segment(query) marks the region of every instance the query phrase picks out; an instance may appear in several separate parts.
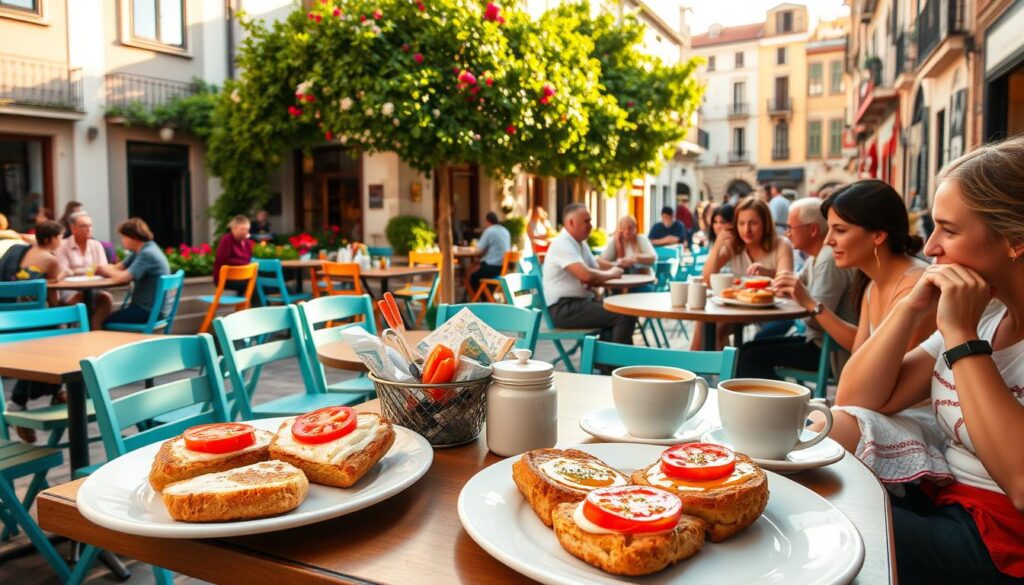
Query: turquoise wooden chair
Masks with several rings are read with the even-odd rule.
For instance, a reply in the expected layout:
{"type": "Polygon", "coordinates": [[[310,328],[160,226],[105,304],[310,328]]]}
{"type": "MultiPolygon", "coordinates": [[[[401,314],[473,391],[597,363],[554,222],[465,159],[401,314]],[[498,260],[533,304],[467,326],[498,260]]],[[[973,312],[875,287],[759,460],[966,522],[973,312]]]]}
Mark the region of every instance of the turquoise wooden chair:
{"type": "Polygon", "coordinates": [[[395,297],[402,300],[412,320],[413,325],[417,326],[429,327],[429,323],[427,323],[426,315],[435,304],[440,278],[440,273],[434,275],[431,285],[427,291],[424,287],[412,285],[401,288],[393,293],[395,297]],[[420,309],[419,313],[416,309],[418,305],[420,309]]]}
{"type": "Polygon", "coordinates": [[[599,329],[561,329],[556,327],[550,314],[544,297],[541,277],[533,274],[523,274],[513,273],[501,277],[503,292],[507,303],[518,307],[535,309],[541,312],[544,328],[538,333],[538,339],[552,341],[559,355],[555,363],[562,361],[569,372],[577,372],[573,364],[571,358],[579,349],[582,345],[583,339],[588,335],[594,335],[599,333],[599,329]],[[567,351],[561,341],[574,343],[567,351]]]}
{"type": "Polygon", "coordinates": [[[356,395],[324,392],[315,381],[304,342],[297,310],[294,305],[279,306],[255,308],[217,318],[214,322],[215,335],[223,356],[223,368],[227,372],[232,388],[232,413],[240,413],[242,420],[296,415],[329,406],[358,404],[362,400],[356,395]],[[303,392],[286,396],[256,405],[252,404],[261,369],[265,364],[296,359],[302,382],[303,392]],[[281,332],[288,332],[287,339],[274,335],[281,332]]]}
{"type": "Polygon", "coordinates": [[[815,398],[826,398],[828,384],[837,384],[837,380],[833,377],[831,364],[832,356],[839,348],[831,336],[825,333],[823,339],[818,367],[816,371],[782,367],[775,367],[775,374],[782,379],[792,379],[802,383],[814,383],[813,394],[815,398]]]}
{"type": "MultiPolygon", "coordinates": [[[[6,312],[0,312],[0,343],[85,332],[89,331],[89,322],[84,304],[77,304],[73,306],[6,312]]],[[[29,428],[39,431],[50,431],[47,446],[51,448],[63,447],[60,441],[67,426],[67,408],[65,404],[61,404],[21,411],[5,411],[4,401],[0,399],[0,413],[4,436],[8,425],[29,428]]],[[[94,408],[92,403],[87,400],[87,412],[91,421],[94,417],[94,408]]]]}
{"type": "Polygon", "coordinates": [[[46,280],[41,279],[22,281],[0,282],[0,311],[10,311],[32,309],[46,309],[47,289],[46,280]]]}
{"type": "MultiPolygon", "coordinates": [[[[159,330],[166,334],[170,334],[179,305],[183,287],[184,271],[179,269],[173,274],[160,276],[154,299],[165,299],[165,303],[154,303],[147,323],[110,323],[104,326],[105,330],[124,331],[151,334],[159,330]],[[170,307],[165,316],[161,316],[168,294],[172,295],[170,307]]],[[[122,308],[128,306],[130,294],[123,303],[122,308]]]]}
{"type": "Polygon", "coordinates": [[[595,366],[603,366],[618,367],[636,365],[651,365],[683,368],[702,376],[717,376],[719,381],[734,378],[738,354],[736,348],[728,347],[721,351],[695,351],[631,346],[601,341],[595,336],[588,336],[584,341],[581,360],[581,373],[591,374],[595,366]]]}
{"type": "Polygon", "coordinates": [[[537,256],[524,256],[520,259],[520,272],[527,274],[531,274],[542,278],[542,265],[537,256]]]}
{"type": "Polygon", "coordinates": [[[317,348],[327,343],[341,340],[341,332],[350,327],[361,327],[376,336],[377,330],[372,305],[372,298],[368,295],[353,296],[335,295],[320,297],[297,305],[302,327],[304,341],[308,358],[312,367],[314,380],[321,392],[351,395],[351,400],[360,402],[375,396],[375,387],[365,373],[333,384],[327,384],[324,367],[317,359],[317,348]],[[356,322],[351,320],[358,317],[363,320],[356,322]]]}
{"type": "Polygon", "coordinates": [[[303,292],[299,293],[289,291],[283,273],[281,261],[277,259],[255,259],[251,260],[258,265],[258,272],[256,284],[256,292],[260,306],[268,306],[272,304],[293,304],[311,298],[312,294],[303,292]]]}
{"type": "MultiPolygon", "coordinates": [[[[98,357],[85,359],[81,363],[86,390],[97,408],[97,421],[103,440],[107,461],[112,460],[138,448],[175,437],[194,425],[231,421],[215,348],[210,334],[194,336],[172,336],[141,341],[111,350],[98,357]],[[111,396],[111,390],[161,376],[174,376],[175,379],[116,398],[111,396]],[[193,413],[161,425],[147,427],[146,422],[172,412],[189,412],[193,413]],[[141,424],[144,429],[129,435],[123,434],[126,429],[137,430],[141,424]]],[[[72,583],[81,583],[101,550],[90,545],[84,549],[70,579],[72,583]]],[[[167,570],[153,566],[156,583],[172,583],[172,576],[167,570]]],[[[75,476],[80,477],[95,471],[101,464],[75,470],[75,476]]]]}
{"type": "Polygon", "coordinates": [[[3,540],[18,532],[18,528],[24,531],[28,538],[56,573],[59,581],[65,584],[70,578],[71,572],[63,559],[30,515],[29,510],[36,495],[40,490],[49,487],[44,477],[48,471],[63,464],[62,453],[56,449],[36,446],[9,440],[5,425],[0,425],[0,518],[4,526],[3,540]],[[18,500],[13,484],[16,480],[30,475],[34,478],[23,501],[18,500]],[[43,481],[36,481],[36,477],[41,477],[43,481]]]}
{"type": "Polygon", "coordinates": [[[541,312],[536,309],[489,303],[470,303],[466,304],[442,304],[438,307],[436,323],[438,327],[453,317],[464,308],[468,309],[488,325],[499,332],[516,334],[516,347],[529,350],[535,352],[541,320],[541,312]]]}

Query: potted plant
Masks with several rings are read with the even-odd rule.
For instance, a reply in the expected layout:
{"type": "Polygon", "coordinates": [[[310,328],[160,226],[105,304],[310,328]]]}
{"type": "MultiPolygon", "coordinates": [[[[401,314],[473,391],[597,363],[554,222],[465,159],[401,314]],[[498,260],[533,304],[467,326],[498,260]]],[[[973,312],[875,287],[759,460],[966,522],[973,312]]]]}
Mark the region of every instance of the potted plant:
{"type": "Polygon", "coordinates": [[[406,256],[410,251],[429,247],[434,245],[436,234],[425,220],[416,216],[406,215],[393,217],[386,226],[385,235],[396,255],[406,256]]]}
{"type": "Polygon", "coordinates": [[[289,244],[298,252],[300,260],[309,260],[311,256],[310,253],[313,247],[318,244],[318,240],[309,234],[304,232],[303,232],[289,238],[289,244]]]}
{"type": "Polygon", "coordinates": [[[526,226],[526,219],[518,216],[511,217],[507,217],[504,221],[500,222],[510,233],[512,245],[516,246],[522,250],[523,245],[523,241],[522,241],[526,226]]]}

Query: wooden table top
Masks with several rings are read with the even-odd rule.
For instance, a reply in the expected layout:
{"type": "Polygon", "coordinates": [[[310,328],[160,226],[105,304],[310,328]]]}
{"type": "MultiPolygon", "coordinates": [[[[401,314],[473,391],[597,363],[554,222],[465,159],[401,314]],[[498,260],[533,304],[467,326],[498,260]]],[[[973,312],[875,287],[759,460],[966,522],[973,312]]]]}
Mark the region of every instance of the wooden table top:
{"type": "Polygon", "coordinates": [[[477,257],[482,256],[482,252],[478,249],[474,247],[463,247],[453,247],[453,257],[458,258],[466,258],[477,257]]]}
{"type": "MultiPolygon", "coordinates": [[[[344,582],[405,583],[529,583],[528,579],[500,563],[478,546],[462,528],[457,511],[457,498],[464,484],[478,471],[502,459],[488,452],[482,435],[478,441],[456,448],[436,450],[432,467],[416,484],[382,503],[342,517],[286,531],[235,538],[204,540],[163,539],[126,535],[99,527],[83,518],[74,504],[81,480],[48,489],[37,498],[39,523],[44,529],[177,572],[218,583],[250,585],[275,582],[332,583],[344,582]]],[[[894,564],[890,558],[891,534],[887,494],[875,477],[856,457],[848,456],[834,465],[789,476],[827,499],[847,515],[862,534],[866,548],[864,565],[855,582],[862,584],[894,583],[894,564]]],[[[579,428],[578,419],[589,410],[612,406],[610,378],[555,372],[555,383],[558,390],[558,427],[560,448],[595,440],[579,428]]],[[[359,406],[358,410],[377,412],[380,405],[375,401],[359,406]]]]}
{"type": "Polygon", "coordinates": [[[618,278],[605,281],[600,286],[608,288],[615,288],[624,289],[644,286],[655,282],[655,276],[651,274],[625,274],[618,278]]]}
{"type": "Polygon", "coordinates": [[[718,305],[709,299],[704,309],[693,309],[671,305],[670,292],[653,292],[651,293],[633,293],[611,296],[604,299],[604,308],[611,312],[639,317],[727,323],[749,323],[800,318],[805,317],[810,313],[790,299],[781,299],[782,304],[774,308],[748,308],[718,305]]]}
{"type": "Polygon", "coordinates": [[[0,377],[4,377],[56,384],[60,384],[81,379],[80,361],[85,358],[98,356],[109,350],[131,343],[160,336],[162,335],[99,330],[87,332],[43,337],[29,340],[0,343],[0,377]]]}
{"type": "Polygon", "coordinates": [[[317,259],[302,260],[298,259],[291,260],[282,260],[281,263],[282,268],[292,269],[313,268],[319,268],[322,264],[323,260],[317,259]]]}
{"type": "MultiPolygon", "coordinates": [[[[340,340],[325,344],[317,349],[317,357],[320,362],[328,367],[345,370],[363,372],[368,371],[365,365],[356,355],[349,344],[340,340]]],[[[405,337],[410,347],[415,350],[416,345],[432,332],[424,330],[412,330],[406,332],[405,337]]]]}
{"type": "Polygon", "coordinates": [[[439,271],[435,266],[392,266],[386,269],[374,268],[360,272],[360,276],[364,278],[379,279],[406,277],[435,274],[439,271]]]}
{"type": "Polygon", "coordinates": [[[126,283],[118,283],[109,278],[97,278],[99,279],[81,280],[70,281],[66,279],[58,282],[53,283],[47,282],[47,288],[54,290],[86,290],[111,288],[121,286],[127,286],[126,283]]]}

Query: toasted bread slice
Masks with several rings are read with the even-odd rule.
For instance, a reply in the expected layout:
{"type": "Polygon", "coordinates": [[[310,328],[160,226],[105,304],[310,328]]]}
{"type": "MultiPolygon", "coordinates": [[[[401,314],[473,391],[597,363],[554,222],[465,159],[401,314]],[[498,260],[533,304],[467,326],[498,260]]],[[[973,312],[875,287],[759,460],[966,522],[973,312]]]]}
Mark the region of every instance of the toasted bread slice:
{"type": "Polygon", "coordinates": [[[307,444],[296,441],[291,431],[295,418],[284,421],[270,445],[270,457],[288,462],[304,471],[310,481],[319,484],[340,487],[350,487],[362,478],[389,450],[394,442],[396,434],[390,422],[377,413],[358,413],[357,428],[350,433],[333,441],[320,444],[307,444]]]}
{"type": "Polygon", "coordinates": [[[187,522],[217,522],[254,519],[282,514],[299,506],[306,496],[309,483],[302,471],[287,463],[279,461],[264,461],[250,465],[216,473],[205,474],[165,486],[161,495],[168,512],[175,520],[187,522]]]}
{"type": "Polygon", "coordinates": [[[652,485],[675,493],[682,501],[684,515],[691,515],[704,520],[707,525],[708,539],[714,542],[720,542],[738,533],[756,521],[766,507],[769,495],[767,476],[747,455],[736,453],[736,471],[731,482],[726,482],[718,487],[713,483],[687,483],[666,479],[656,463],[636,471],[631,476],[632,483],[639,485],[652,485]]]}
{"type": "Polygon", "coordinates": [[[269,445],[274,435],[269,431],[254,429],[256,443],[243,449],[223,454],[200,453],[187,449],[181,435],[163,442],[154,460],[149,477],[149,481],[154,490],[160,491],[168,484],[210,473],[214,473],[248,465],[269,459],[269,445]]]}
{"type": "Polygon", "coordinates": [[[552,517],[556,536],[563,547],[571,554],[590,564],[610,573],[621,575],[636,576],[654,573],[688,558],[697,553],[703,545],[705,536],[705,525],[702,520],[683,514],[674,529],[668,531],[644,534],[599,534],[584,530],[574,521],[574,512],[579,503],[561,503],[555,507],[552,517]]]}
{"type": "Polygon", "coordinates": [[[743,302],[761,304],[770,304],[774,302],[775,298],[773,293],[769,291],[761,289],[746,289],[736,294],[736,299],[743,302]]]}
{"type": "Polygon", "coordinates": [[[557,505],[564,502],[574,503],[583,500],[591,490],[614,485],[625,485],[629,483],[626,476],[592,455],[581,450],[538,449],[526,453],[513,464],[513,478],[519,490],[546,526],[552,526],[551,514],[557,505]],[[572,483],[570,477],[556,472],[556,468],[561,468],[571,475],[575,470],[591,476],[595,483],[590,486],[572,483]]]}

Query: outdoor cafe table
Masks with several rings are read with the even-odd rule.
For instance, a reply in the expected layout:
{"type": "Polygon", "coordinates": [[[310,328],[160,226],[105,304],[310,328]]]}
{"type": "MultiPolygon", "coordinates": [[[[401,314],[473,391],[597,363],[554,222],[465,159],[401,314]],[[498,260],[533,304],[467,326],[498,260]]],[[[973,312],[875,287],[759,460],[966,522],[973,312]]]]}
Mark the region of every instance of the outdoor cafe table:
{"type": "Polygon", "coordinates": [[[387,268],[372,268],[368,270],[361,271],[360,276],[365,280],[377,279],[381,281],[380,290],[381,295],[389,290],[389,279],[394,278],[401,278],[435,274],[439,271],[436,267],[428,265],[419,265],[415,266],[391,266],[387,268]]]}
{"type": "Polygon", "coordinates": [[[698,321],[704,323],[704,344],[706,350],[713,350],[715,346],[715,323],[733,324],[737,347],[742,343],[742,330],[744,325],[751,323],[787,320],[805,317],[809,315],[806,310],[790,299],[781,299],[781,304],[774,308],[749,308],[719,305],[708,299],[703,309],[693,309],[683,306],[672,306],[669,292],[654,292],[650,293],[632,293],[607,297],[603,300],[604,308],[611,312],[637,317],[664,319],[698,321]]]}
{"type": "MultiPolygon", "coordinates": [[[[43,529],[180,573],[215,583],[249,585],[264,583],[526,583],[530,580],[497,561],[479,547],[461,527],[456,504],[462,486],[478,471],[502,459],[488,452],[482,434],[480,439],[462,447],[435,450],[433,464],[424,477],[404,491],[380,503],[348,515],[307,526],[274,533],[212,540],[178,540],[127,535],[94,525],[78,512],[74,501],[82,479],[45,490],[38,498],[38,520],[43,529]]],[[[865,563],[855,583],[876,585],[895,582],[888,494],[867,467],[850,454],[834,465],[788,476],[828,500],[851,519],[865,541],[865,563]]],[[[558,393],[558,435],[560,448],[595,440],[579,428],[579,418],[590,410],[612,406],[610,377],[555,372],[555,382],[558,393]]],[[[360,405],[356,410],[380,412],[377,400],[360,405]]]]}
{"type": "Polygon", "coordinates": [[[80,361],[85,358],[98,356],[107,351],[124,345],[159,336],[148,334],[107,331],[102,330],[62,335],[49,336],[14,342],[0,343],[0,376],[22,380],[67,385],[68,431],[70,464],[72,470],[89,465],[86,400],[80,361]]]}
{"type": "MultiPolygon", "coordinates": [[[[339,340],[327,343],[317,348],[317,358],[323,365],[333,368],[351,371],[364,372],[368,371],[364,363],[360,360],[347,342],[339,340]]],[[[433,331],[423,330],[412,330],[406,332],[405,338],[410,347],[415,351],[415,346],[433,331]]]]}
{"type": "Polygon", "coordinates": [[[92,311],[94,307],[94,290],[113,288],[126,285],[123,283],[118,283],[110,278],[94,278],[86,280],[70,280],[66,279],[55,283],[47,283],[47,287],[52,290],[63,290],[82,291],[84,303],[88,310],[92,311]]]}
{"type": "Polygon", "coordinates": [[[304,271],[314,269],[320,269],[322,265],[323,260],[319,259],[310,259],[306,260],[298,259],[292,260],[282,260],[281,265],[283,269],[290,269],[296,271],[296,293],[303,293],[303,277],[304,271]]]}
{"type": "Polygon", "coordinates": [[[617,291],[626,291],[630,289],[648,285],[655,283],[655,276],[651,274],[624,274],[621,277],[605,281],[599,286],[617,291]]]}

